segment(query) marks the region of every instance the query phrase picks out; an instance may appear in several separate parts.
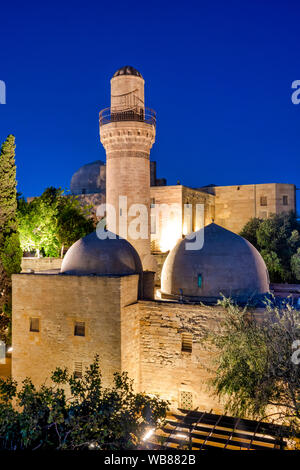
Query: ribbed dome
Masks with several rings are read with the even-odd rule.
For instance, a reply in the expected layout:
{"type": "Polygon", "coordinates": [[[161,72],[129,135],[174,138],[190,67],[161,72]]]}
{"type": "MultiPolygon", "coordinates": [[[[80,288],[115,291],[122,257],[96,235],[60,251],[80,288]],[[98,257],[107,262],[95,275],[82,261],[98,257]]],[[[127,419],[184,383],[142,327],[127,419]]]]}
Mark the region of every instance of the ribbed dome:
{"type": "Polygon", "coordinates": [[[99,275],[119,275],[138,274],[142,273],[142,265],[138,254],[134,248],[127,240],[119,238],[113,239],[108,238],[104,240],[99,239],[95,231],[77,241],[73,244],[67,252],[63,260],[60,273],[78,275],[88,275],[92,274],[99,275]]]}
{"type": "Polygon", "coordinates": [[[113,76],[113,78],[118,76],[125,75],[132,75],[137,76],[143,78],[140,72],[133,67],[127,65],[117,70],[113,76]]]}
{"type": "Polygon", "coordinates": [[[240,236],[213,223],[195,233],[200,236],[204,234],[204,244],[201,250],[186,250],[186,243],[194,240],[181,240],[170,252],[164,264],[161,277],[161,291],[163,296],[177,298],[181,296],[195,300],[214,301],[222,295],[244,301],[251,297],[256,297],[269,291],[269,278],[266,266],[262,257],[252,244],[240,236]]]}
{"type": "Polygon", "coordinates": [[[99,160],[89,163],[84,165],[77,170],[73,175],[71,180],[70,189],[73,194],[80,194],[85,193],[87,194],[105,192],[105,163],[99,160]]]}

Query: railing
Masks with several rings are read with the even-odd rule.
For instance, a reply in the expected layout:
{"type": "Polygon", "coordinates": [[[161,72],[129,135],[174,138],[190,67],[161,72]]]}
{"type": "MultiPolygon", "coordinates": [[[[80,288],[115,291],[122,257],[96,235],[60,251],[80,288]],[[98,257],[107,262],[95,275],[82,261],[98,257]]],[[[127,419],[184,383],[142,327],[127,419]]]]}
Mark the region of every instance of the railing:
{"type": "Polygon", "coordinates": [[[156,126],[156,112],[149,108],[133,108],[119,111],[113,110],[111,108],[107,108],[100,111],[99,118],[100,126],[113,122],[132,121],[144,122],[144,123],[156,126]]]}

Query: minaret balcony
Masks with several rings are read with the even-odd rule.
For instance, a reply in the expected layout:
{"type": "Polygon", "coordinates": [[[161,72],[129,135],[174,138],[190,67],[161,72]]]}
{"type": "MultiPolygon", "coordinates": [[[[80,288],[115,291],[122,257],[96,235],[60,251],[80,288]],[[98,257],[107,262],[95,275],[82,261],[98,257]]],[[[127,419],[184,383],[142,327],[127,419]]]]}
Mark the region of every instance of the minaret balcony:
{"type": "Polygon", "coordinates": [[[146,108],[134,108],[119,110],[111,108],[106,108],[99,112],[99,119],[100,127],[107,124],[115,122],[122,122],[127,121],[142,122],[150,125],[156,127],[156,112],[152,109],[144,107],[146,108]]]}

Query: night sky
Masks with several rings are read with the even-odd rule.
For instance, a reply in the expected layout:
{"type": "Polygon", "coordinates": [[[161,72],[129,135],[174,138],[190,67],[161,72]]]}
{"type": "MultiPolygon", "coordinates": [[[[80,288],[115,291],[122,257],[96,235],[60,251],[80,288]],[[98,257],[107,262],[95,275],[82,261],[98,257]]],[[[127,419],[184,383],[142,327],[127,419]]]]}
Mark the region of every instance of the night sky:
{"type": "Polygon", "coordinates": [[[255,0],[223,1],[112,1],[54,2],[0,2],[0,80],[5,81],[7,89],[7,105],[0,105],[0,141],[12,132],[16,137],[16,152],[18,188],[26,197],[38,195],[48,186],[68,188],[72,174],[83,164],[97,160],[105,160],[105,152],[99,140],[98,112],[110,104],[110,79],[116,70],[125,65],[132,65],[141,72],[146,82],[146,105],[155,109],[158,117],[157,138],[150,157],[157,162],[159,177],[166,177],[169,184],[176,184],[177,180],[186,185],[196,187],[212,183],[219,185],[284,182],[300,185],[300,106],[291,102],[292,82],[300,79],[300,7],[298,1],[255,0]]]}

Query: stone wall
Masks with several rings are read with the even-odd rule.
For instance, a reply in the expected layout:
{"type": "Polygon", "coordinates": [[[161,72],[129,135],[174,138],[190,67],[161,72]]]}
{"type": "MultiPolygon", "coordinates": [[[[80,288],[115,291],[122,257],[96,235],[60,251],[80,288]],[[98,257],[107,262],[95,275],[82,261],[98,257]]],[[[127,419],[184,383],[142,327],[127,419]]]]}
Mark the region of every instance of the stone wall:
{"type": "Polygon", "coordinates": [[[134,389],[139,392],[140,378],[140,333],[139,310],[139,304],[136,303],[122,309],[121,316],[121,369],[128,373],[129,377],[134,380],[134,389]]]}
{"type": "Polygon", "coordinates": [[[165,252],[171,249],[182,236],[182,185],[177,185],[173,186],[150,187],[151,203],[156,205],[156,217],[154,212],[152,209],[151,236],[151,250],[154,252],[160,251],[165,252]],[[158,210],[158,206],[164,204],[170,205],[174,204],[178,205],[179,210],[167,212],[158,210]]]}
{"type": "MultiPolygon", "coordinates": [[[[192,405],[194,409],[198,407],[201,411],[212,411],[221,414],[224,410],[223,406],[208,388],[208,380],[213,376],[209,369],[213,368],[213,352],[205,347],[203,340],[207,332],[213,332],[219,329],[224,310],[218,306],[206,306],[159,301],[138,301],[139,325],[135,325],[135,331],[140,330],[139,346],[140,366],[139,389],[151,394],[157,394],[170,401],[172,410],[182,406],[182,392],[192,393],[192,405]],[[182,351],[182,333],[190,333],[192,337],[192,352],[182,351]]],[[[137,305],[125,307],[123,314],[131,318],[135,315],[135,323],[138,320],[136,316],[137,305]]],[[[262,310],[256,309],[256,314],[261,315],[262,310]]]]}
{"type": "Polygon", "coordinates": [[[169,186],[151,187],[151,203],[156,205],[157,210],[156,223],[152,226],[151,237],[151,246],[153,252],[161,251],[165,252],[171,249],[182,236],[199,229],[203,225],[203,220],[197,220],[196,213],[196,204],[203,204],[204,208],[204,224],[207,225],[211,223],[214,217],[214,197],[213,195],[180,185],[169,186]],[[184,211],[184,204],[192,204],[192,214],[191,223],[187,223],[184,211]],[[159,211],[159,205],[169,205],[170,212],[159,211]],[[176,212],[171,210],[171,205],[177,205],[178,211],[176,212]]]}
{"type": "Polygon", "coordinates": [[[23,256],[21,265],[22,273],[30,272],[32,270],[35,272],[39,272],[55,270],[60,270],[62,262],[62,258],[40,257],[41,258],[33,257],[24,257],[23,256]]]}
{"type": "MultiPolygon", "coordinates": [[[[189,397],[191,408],[222,413],[223,406],[208,388],[208,381],[212,374],[214,352],[205,348],[203,340],[207,332],[215,332],[219,329],[224,312],[221,306],[204,306],[197,304],[183,304],[171,301],[137,301],[138,283],[138,275],[118,277],[80,276],[40,274],[13,274],[13,320],[12,342],[13,350],[12,375],[19,383],[27,376],[31,377],[35,385],[40,386],[56,367],[68,367],[70,371],[74,371],[76,362],[82,363],[83,370],[93,361],[95,354],[99,354],[104,386],[112,384],[114,372],[127,371],[130,378],[134,379],[134,390],[151,394],[157,394],[170,401],[171,409],[187,406],[183,401],[183,394],[189,397]],[[79,321],[85,323],[85,336],[74,336],[74,324],[79,321]],[[40,322],[39,332],[30,331],[30,318],[38,318],[40,322]],[[182,350],[184,335],[190,335],[191,351],[182,350]]],[[[262,310],[256,310],[258,316],[262,310]]]]}
{"type": "Polygon", "coordinates": [[[82,363],[83,371],[92,361],[97,353],[100,357],[104,384],[108,385],[112,382],[113,373],[121,370],[121,307],[137,301],[138,276],[112,277],[57,275],[45,274],[21,274],[12,276],[13,284],[13,297],[12,334],[13,350],[12,373],[13,377],[20,382],[27,376],[32,377],[34,384],[41,385],[56,367],[67,367],[74,372],[75,362],[82,363]],[[85,323],[85,337],[74,336],[74,326],[76,321],[85,323]],[[40,332],[29,331],[30,318],[38,318],[40,322],[40,332]]]}
{"type": "Polygon", "coordinates": [[[295,209],[295,189],[294,185],[288,184],[260,184],[256,185],[226,186],[217,186],[209,189],[215,196],[215,223],[216,223],[236,233],[240,232],[244,226],[252,217],[267,218],[273,213],[287,212],[295,209]],[[283,205],[283,196],[287,196],[287,205],[283,205]]]}
{"type": "Polygon", "coordinates": [[[163,265],[169,252],[165,252],[167,253],[154,253],[154,257],[157,264],[157,270],[155,274],[155,285],[158,287],[162,286],[161,285],[161,274],[163,265]]]}
{"type": "MultiPolygon", "coordinates": [[[[197,305],[180,304],[175,302],[152,301],[138,301],[139,322],[134,328],[136,332],[140,329],[139,347],[140,365],[139,390],[152,394],[157,394],[171,402],[171,408],[175,409],[181,405],[181,392],[191,392],[193,399],[193,408],[198,407],[202,410],[220,412],[222,411],[222,406],[215,397],[212,397],[207,387],[207,381],[210,375],[206,368],[210,366],[211,352],[206,350],[201,342],[207,330],[213,331],[218,328],[223,311],[221,307],[204,307],[197,305]],[[182,336],[184,332],[192,333],[192,353],[182,351],[182,336]]],[[[137,305],[125,307],[123,315],[138,321],[136,314],[137,305]]],[[[135,371],[135,378],[139,374],[135,371]]]]}
{"type": "MultiPolygon", "coordinates": [[[[182,188],[183,192],[182,203],[185,204],[192,204],[193,208],[193,214],[191,228],[192,231],[196,231],[200,229],[203,225],[207,225],[211,223],[214,219],[215,215],[215,199],[213,195],[202,192],[198,190],[183,186],[182,188]],[[196,213],[196,204],[203,204],[204,208],[204,220],[197,220],[196,213]]],[[[185,231],[184,234],[190,233],[190,230],[186,230],[184,219],[183,222],[183,227],[185,231]]]]}
{"type": "MultiPolygon", "coordinates": [[[[204,204],[204,219],[205,225],[214,222],[238,234],[251,217],[267,218],[271,214],[291,211],[295,211],[296,206],[295,191],[295,186],[291,184],[259,184],[257,185],[215,186],[195,189],[180,185],[168,186],[151,186],[150,191],[152,204],[179,204],[180,208],[185,204],[193,204],[194,208],[196,204],[204,204]],[[267,205],[262,205],[262,198],[266,198],[267,205]],[[286,205],[283,196],[287,196],[286,205]]],[[[172,240],[181,238],[185,231],[183,213],[182,211],[177,218],[160,216],[151,236],[151,252],[168,251],[174,244],[172,240]]],[[[105,201],[105,194],[87,194],[78,196],[82,205],[92,204],[94,214],[97,206],[105,201]]],[[[195,208],[193,212],[192,230],[198,230],[195,218],[195,208]]]]}
{"type": "Polygon", "coordinates": [[[0,362],[0,379],[6,379],[6,378],[11,376],[11,364],[12,362],[11,355],[5,358],[5,363],[0,362]]]}

